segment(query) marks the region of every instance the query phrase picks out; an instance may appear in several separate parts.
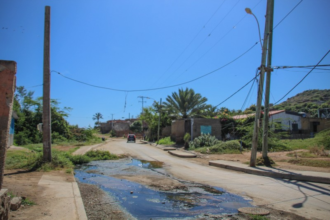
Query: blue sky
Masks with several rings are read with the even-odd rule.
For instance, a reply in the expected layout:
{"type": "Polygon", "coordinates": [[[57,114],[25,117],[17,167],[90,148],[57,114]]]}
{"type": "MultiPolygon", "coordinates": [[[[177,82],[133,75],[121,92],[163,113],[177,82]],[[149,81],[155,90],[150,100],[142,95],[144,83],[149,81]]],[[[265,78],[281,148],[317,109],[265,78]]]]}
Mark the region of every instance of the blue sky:
{"type": "MultiPolygon", "coordinates": [[[[256,20],[250,15],[246,14],[245,8],[250,7],[260,22],[261,33],[263,37],[266,7],[266,0],[210,0],[206,1],[196,0],[125,0],[121,1],[109,0],[88,1],[84,0],[30,0],[0,0],[0,60],[13,60],[17,62],[17,85],[35,91],[35,97],[42,96],[42,86],[43,76],[43,50],[44,12],[46,4],[51,6],[51,69],[59,72],[68,77],[94,85],[127,91],[163,87],[185,82],[210,72],[226,64],[241,55],[259,41],[256,20]]],[[[255,76],[256,67],[260,66],[261,56],[261,49],[259,43],[242,57],[229,65],[203,78],[187,84],[160,90],[133,92],[120,92],[90,87],[67,79],[53,72],[51,78],[51,97],[60,101],[61,105],[73,108],[68,119],[70,123],[85,127],[94,125],[92,118],[96,112],[103,113],[103,121],[110,120],[113,114],[114,119],[121,119],[136,116],[141,113],[141,100],[137,96],[144,96],[152,98],[145,101],[144,106],[150,106],[154,100],[164,99],[180,88],[191,88],[207,98],[209,104],[217,105],[255,76]]],[[[303,0],[296,9],[274,29],[272,66],[292,65],[315,65],[330,48],[330,0],[303,0]]],[[[306,69],[274,70],[272,76],[271,93],[270,102],[276,102],[296,84],[310,70],[306,69]]],[[[330,77],[329,70],[314,70],[287,98],[308,89],[330,89],[330,77]]],[[[280,22],[287,13],[298,4],[301,0],[275,0],[274,26],[280,22]]],[[[231,109],[241,109],[251,86],[251,84],[219,107],[227,107],[231,109]]],[[[245,108],[256,102],[256,84],[244,107],[245,108]]],[[[321,64],[330,64],[330,55],[325,58],[321,64]]]]}

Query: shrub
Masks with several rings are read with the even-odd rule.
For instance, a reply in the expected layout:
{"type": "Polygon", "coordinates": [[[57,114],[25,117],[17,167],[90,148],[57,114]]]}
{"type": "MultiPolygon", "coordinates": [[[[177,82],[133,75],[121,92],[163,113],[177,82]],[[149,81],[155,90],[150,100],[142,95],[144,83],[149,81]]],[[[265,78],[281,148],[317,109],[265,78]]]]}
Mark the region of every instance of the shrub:
{"type": "Polygon", "coordinates": [[[189,141],[191,138],[190,134],[188,133],[187,132],[184,136],[184,138],[183,138],[185,143],[183,144],[185,144],[185,148],[189,148],[189,141]]]}
{"type": "Polygon", "coordinates": [[[91,161],[91,158],[85,155],[75,155],[70,157],[71,162],[75,165],[80,164],[87,163],[91,161]]]}
{"type": "Polygon", "coordinates": [[[32,142],[29,138],[27,133],[23,131],[21,131],[14,135],[15,143],[15,144],[20,145],[24,145],[31,144],[32,142]]]}
{"type": "Polygon", "coordinates": [[[90,158],[92,160],[111,160],[119,158],[116,155],[112,154],[111,155],[109,151],[94,150],[96,151],[88,151],[86,154],[86,156],[90,158]]]}
{"type": "Polygon", "coordinates": [[[232,154],[236,154],[241,153],[240,150],[240,144],[237,140],[233,140],[231,141],[223,142],[219,141],[219,143],[213,146],[209,147],[205,147],[195,150],[203,153],[215,153],[226,154],[224,153],[232,154]]]}
{"type": "Polygon", "coordinates": [[[256,161],[256,165],[261,166],[270,166],[275,165],[275,162],[269,157],[264,158],[262,157],[258,157],[256,161]]]}
{"type": "Polygon", "coordinates": [[[110,137],[116,137],[116,133],[115,130],[111,130],[110,133],[110,137]]]}
{"type": "Polygon", "coordinates": [[[175,143],[171,141],[170,137],[166,137],[161,139],[157,142],[157,143],[161,145],[171,145],[175,144],[175,143]]]}
{"type": "Polygon", "coordinates": [[[318,144],[324,146],[325,149],[330,150],[330,129],[322,131],[316,136],[319,138],[318,144]]]}
{"type": "Polygon", "coordinates": [[[214,136],[212,136],[208,134],[202,134],[201,136],[197,137],[192,141],[189,142],[189,149],[193,149],[203,147],[208,147],[216,145],[220,141],[214,136]]]}

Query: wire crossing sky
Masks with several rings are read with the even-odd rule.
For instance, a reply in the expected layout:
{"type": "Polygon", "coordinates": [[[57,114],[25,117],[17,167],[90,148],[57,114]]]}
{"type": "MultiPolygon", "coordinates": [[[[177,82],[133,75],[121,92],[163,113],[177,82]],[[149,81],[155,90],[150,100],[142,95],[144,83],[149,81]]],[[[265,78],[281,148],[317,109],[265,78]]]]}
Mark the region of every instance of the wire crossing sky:
{"type": "MultiPolygon", "coordinates": [[[[98,112],[102,113],[104,120],[121,119],[139,115],[141,111],[138,95],[153,98],[146,100],[145,107],[152,105],[153,100],[163,99],[182,88],[191,88],[208,99],[208,104],[217,105],[231,109],[247,108],[256,102],[257,86],[244,86],[256,76],[255,70],[260,66],[261,56],[260,47],[255,45],[259,38],[257,23],[252,15],[246,14],[245,8],[249,7],[258,19],[262,37],[265,24],[266,0],[211,0],[207,1],[173,0],[162,1],[146,0],[142,1],[128,0],[124,1],[106,0],[91,1],[85,0],[36,0],[32,1],[12,0],[0,0],[0,59],[17,61],[17,84],[35,92],[35,98],[42,96],[44,13],[46,4],[51,7],[51,69],[55,71],[51,77],[51,97],[58,100],[61,107],[72,107],[68,121],[72,124],[86,127],[95,125],[92,116],[98,112]],[[97,88],[113,88],[118,91],[97,88]]],[[[313,67],[330,48],[330,29],[326,28],[330,19],[330,0],[277,0],[275,3],[272,65],[277,66],[306,67],[297,69],[279,68],[274,70],[272,74],[271,96],[274,103],[282,97],[288,98],[309,89],[330,89],[330,69],[326,66],[313,67]],[[311,74],[298,84],[311,70],[311,74]],[[291,92],[285,96],[293,88],[291,92]]],[[[330,57],[326,56],[319,65],[330,64],[330,57]]]]}

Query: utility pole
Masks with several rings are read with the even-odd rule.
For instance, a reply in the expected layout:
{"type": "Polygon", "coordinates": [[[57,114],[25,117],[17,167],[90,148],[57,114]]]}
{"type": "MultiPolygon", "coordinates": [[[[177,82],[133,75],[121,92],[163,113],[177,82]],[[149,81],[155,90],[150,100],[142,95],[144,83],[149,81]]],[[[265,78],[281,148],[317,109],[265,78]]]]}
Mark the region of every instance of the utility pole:
{"type": "Polygon", "coordinates": [[[159,141],[160,130],[160,126],[161,112],[162,99],[160,98],[159,112],[158,127],[157,141],[157,145],[159,141]]]}
{"type": "Polygon", "coordinates": [[[271,75],[272,69],[271,70],[272,54],[272,50],[273,30],[273,26],[274,6],[274,0],[270,0],[270,8],[269,13],[270,11],[269,20],[269,33],[268,50],[267,63],[267,67],[266,71],[267,71],[266,79],[265,100],[264,119],[263,126],[263,130],[262,151],[262,156],[264,159],[264,161],[267,161],[268,157],[268,137],[269,117],[269,110],[270,90],[271,75]]]}
{"type": "Polygon", "coordinates": [[[259,88],[258,86],[257,102],[255,119],[254,126],[252,141],[252,147],[251,151],[250,166],[255,168],[256,164],[256,159],[258,143],[258,138],[260,122],[261,108],[262,98],[263,94],[264,78],[265,68],[267,55],[268,37],[270,22],[269,23],[270,16],[271,4],[271,0],[267,0],[266,21],[265,23],[264,38],[262,49],[262,56],[260,69],[259,88]]]}
{"type": "MultiPolygon", "coordinates": [[[[143,113],[143,103],[145,103],[144,98],[149,98],[147,97],[143,96],[139,96],[137,97],[142,99],[143,100],[138,102],[142,102],[142,107],[141,116],[143,113]]],[[[144,134],[143,120],[142,121],[142,131],[144,134]]]]}
{"type": "Polygon", "coordinates": [[[47,162],[51,162],[51,117],[50,94],[50,6],[46,6],[45,9],[45,13],[44,36],[44,52],[43,75],[43,128],[43,161],[47,162]]]}

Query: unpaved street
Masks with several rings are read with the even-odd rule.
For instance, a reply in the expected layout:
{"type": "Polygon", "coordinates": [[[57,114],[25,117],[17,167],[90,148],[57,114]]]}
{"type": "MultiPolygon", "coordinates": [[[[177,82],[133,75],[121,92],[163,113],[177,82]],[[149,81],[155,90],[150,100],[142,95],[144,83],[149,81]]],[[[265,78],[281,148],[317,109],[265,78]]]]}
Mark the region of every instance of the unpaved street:
{"type": "Polygon", "coordinates": [[[118,155],[123,154],[144,160],[164,162],[164,167],[167,172],[177,178],[181,179],[223,188],[232,193],[253,198],[255,205],[262,205],[279,210],[291,212],[307,218],[328,219],[330,215],[330,185],[314,183],[284,180],[241,173],[224,169],[212,167],[194,162],[193,160],[175,157],[157,147],[146,144],[138,143],[126,143],[126,139],[111,139],[108,143],[98,146],[96,146],[92,149],[99,149],[106,150],[118,155]]]}

